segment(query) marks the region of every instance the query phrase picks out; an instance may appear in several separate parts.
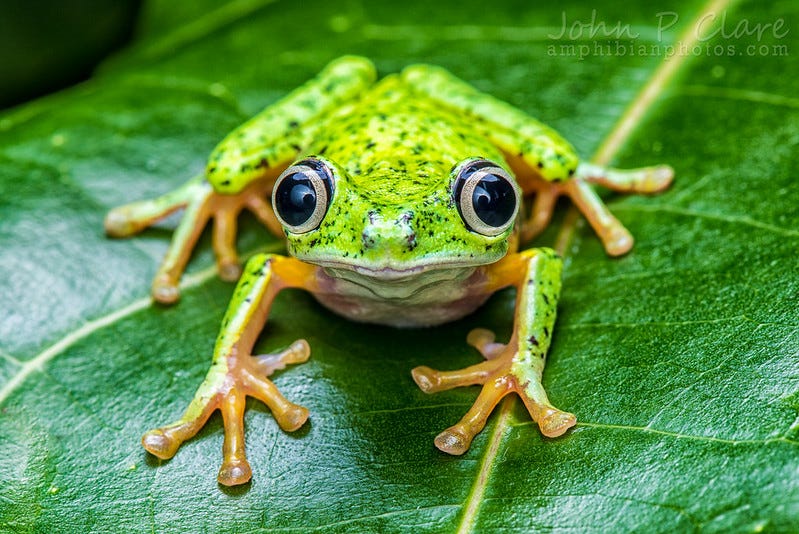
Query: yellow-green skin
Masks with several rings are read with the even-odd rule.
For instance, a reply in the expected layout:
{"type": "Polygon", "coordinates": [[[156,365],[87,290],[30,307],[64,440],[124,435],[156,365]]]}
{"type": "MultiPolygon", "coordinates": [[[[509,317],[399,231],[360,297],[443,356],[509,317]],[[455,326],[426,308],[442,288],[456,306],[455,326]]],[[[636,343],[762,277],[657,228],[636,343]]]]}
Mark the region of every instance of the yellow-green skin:
{"type": "MultiPolygon", "coordinates": [[[[398,326],[430,326],[459,318],[478,308],[494,291],[510,286],[517,288],[513,336],[499,354],[487,355],[491,373],[466,379],[459,385],[484,383],[484,392],[460,423],[441,434],[437,446],[453,454],[463,454],[500,397],[512,389],[520,394],[546,436],[557,436],[574,424],[575,417],[552,407],[540,382],[556,316],[562,262],[550,248],[516,251],[516,227],[492,237],[471,231],[459,214],[452,187],[462,165],[476,157],[490,160],[513,175],[509,160],[535,170],[536,175],[551,182],[566,181],[577,169],[578,159],[570,145],[551,129],[502,102],[483,94],[438,67],[412,66],[375,84],[375,69],[367,59],[346,56],[332,63],[316,77],[232,132],[211,154],[206,173],[207,182],[221,195],[236,195],[256,180],[275,175],[293,162],[312,156],[323,159],[333,171],[333,191],[327,211],[318,227],[301,234],[285,228],[288,250],[296,259],[260,253],[249,260],[234,293],[216,342],[212,366],[181,420],[147,433],[142,440],[148,451],[169,459],[184,440],[195,434],[216,406],[222,410],[226,436],[219,481],[227,485],[245,483],[251,475],[243,451],[243,395],[255,396],[268,404],[284,429],[293,430],[303,424],[308,411],[285,400],[258,369],[249,354],[277,293],[286,287],[303,288],[333,311],[354,320],[398,326]]],[[[425,391],[434,392],[436,376],[453,375],[419,367],[415,380],[425,391]]]]}
{"type": "Polygon", "coordinates": [[[438,67],[418,65],[386,77],[376,84],[374,66],[364,58],[347,56],[333,62],[315,78],[234,131],[212,152],[207,169],[207,179],[218,192],[235,194],[269,169],[311,156],[322,157],[334,170],[334,191],[328,212],[317,229],[301,234],[286,233],[288,252],[298,259],[328,268],[327,273],[339,281],[338,291],[361,302],[368,297],[340,282],[344,278],[372,292],[370,303],[355,313],[355,301],[332,303],[334,288],[317,298],[336,311],[355,319],[401,325],[435,324],[470,312],[486,298],[475,299],[450,313],[437,309],[404,322],[392,320],[392,310],[401,298],[403,310],[431,305],[436,298],[453,301],[462,296],[455,286],[468,280],[469,267],[492,264],[507,254],[513,228],[492,238],[469,230],[460,217],[451,189],[460,164],[476,157],[488,159],[512,172],[505,162],[505,154],[520,156],[546,180],[563,181],[573,174],[579,161],[572,147],[553,130],[508,105],[478,91],[438,67]],[[411,296],[443,279],[447,281],[427,298],[414,300],[411,296]],[[394,301],[388,308],[380,300],[394,301]]]}
{"type": "Polygon", "coordinates": [[[496,261],[507,252],[507,233],[491,238],[469,231],[462,222],[452,195],[453,170],[464,160],[478,156],[500,163],[504,161],[498,150],[482,136],[428,100],[415,98],[396,76],[388,76],[373,88],[351,109],[341,110],[322,123],[304,155],[319,155],[335,169],[335,191],[327,213],[318,230],[299,235],[287,234],[289,250],[293,256],[313,263],[335,261],[375,269],[402,270],[432,263],[482,264],[496,261]]]}

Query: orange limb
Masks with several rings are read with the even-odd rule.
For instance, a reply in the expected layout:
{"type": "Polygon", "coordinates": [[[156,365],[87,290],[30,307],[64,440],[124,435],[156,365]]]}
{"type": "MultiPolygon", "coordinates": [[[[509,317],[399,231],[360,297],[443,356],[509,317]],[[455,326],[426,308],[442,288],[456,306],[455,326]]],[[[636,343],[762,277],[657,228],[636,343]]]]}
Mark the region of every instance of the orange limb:
{"type": "Polygon", "coordinates": [[[242,209],[250,210],[274,233],[278,233],[279,225],[264,198],[268,196],[275,179],[281,169],[272,169],[268,174],[252,182],[240,192],[235,194],[224,194],[216,192],[202,176],[195,177],[176,190],[155,199],[135,202],[115,208],[108,213],[105,220],[106,233],[112,237],[129,237],[156,223],[179,209],[185,210],[165,256],[154,278],[151,291],[153,299],[163,304],[173,304],[180,298],[179,283],[196,243],[209,220],[213,220],[212,242],[220,277],[228,281],[235,281],[242,272],[236,250],[237,218],[242,209]]]}
{"type": "Polygon", "coordinates": [[[521,158],[509,157],[509,163],[515,169],[521,186],[525,194],[535,194],[531,214],[522,224],[522,241],[528,241],[543,231],[550,222],[557,198],[562,195],[568,196],[585,217],[601,241],[608,255],[619,256],[628,252],[635,242],[631,234],[611,212],[589,184],[597,184],[618,192],[627,193],[652,194],[662,191],[671,184],[674,174],[673,169],[666,165],[624,170],[607,168],[591,164],[583,163],[578,166],[575,175],[567,181],[557,182],[545,180],[532,171],[521,158]]]}
{"type": "Polygon", "coordinates": [[[508,344],[497,343],[493,333],[484,329],[474,329],[467,337],[467,342],[478,350],[486,360],[461,370],[439,371],[423,366],[412,369],[412,376],[419,387],[428,394],[466,385],[483,385],[475,402],[459,422],[440,433],[435,439],[435,446],[448,454],[459,455],[467,451],[475,435],[483,429],[487,419],[501,399],[509,393],[516,393],[521,397],[531,416],[546,437],[560,436],[577,422],[574,415],[555,408],[548,399],[541,382],[546,354],[549,346],[555,319],[555,308],[559,294],[561,262],[551,250],[537,249],[514,254],[486,268],[486,291],[493,291],[503,286],[514,285],[517,289],[516,311],[513,335],[508,344]]]}
{"type": "Polygon", "coordinates": [[[182,417],[175,422],[146,432],[141,440],[145,449],[162,459],[171,458],[183,442],[196,434],[216,409],[220,409],[224,424],[223,460],[217,479],[223,485],[238,485],[248,481],[252,474],[245,452],[243,416],[246,396],[257,398],[268,406],[279,426],[286,431],[294,431],[304,424],[310,414],[306,408],[288,401],[268,378],[273,372],[288,365],[307,361],[311,352],[306,340],[298,340],[285,350],[274,354],[252,356],[251,351],[257,337],[264,325],[274,297],[282,288],[293,287],[316,290],[316,268],[292,258],[261,254],[250,260],[233,296],[215,347],[211,368],[182,417]]]}

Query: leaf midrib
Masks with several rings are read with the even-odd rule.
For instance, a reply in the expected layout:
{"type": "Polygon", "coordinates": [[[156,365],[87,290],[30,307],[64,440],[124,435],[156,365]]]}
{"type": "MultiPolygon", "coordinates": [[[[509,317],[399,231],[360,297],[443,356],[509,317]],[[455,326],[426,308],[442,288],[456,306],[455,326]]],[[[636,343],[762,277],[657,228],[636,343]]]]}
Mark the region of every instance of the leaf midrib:
{"type": "MultiPolygon", "coordinates": [[[[622,147],[679,69],[690,56],[682,55],[675,58],[664,58],[643,87],[624,112],[591,159],[594,164],[607,165],[622,147]]],[[[473,486],[464,505],[464,512],[457,530],[458,534],[464,534],[474,530],[483,496],[491,477],[492,470],[510,419],[510,409],[516,398],[505,398],[502,403],[497,421],[486,446],[486,450],[473,486]]],[[[710,0],[676,39],[675,44],[684,43],[689,51],[700,37],[695,30],[699,22],[712,13],[716,13],[731,6],[735,0],[710,0]]],[[[555,249],[562,257],[566,257],[579,220],[577,209],[571,206],[556,241],[555,249]]]]}

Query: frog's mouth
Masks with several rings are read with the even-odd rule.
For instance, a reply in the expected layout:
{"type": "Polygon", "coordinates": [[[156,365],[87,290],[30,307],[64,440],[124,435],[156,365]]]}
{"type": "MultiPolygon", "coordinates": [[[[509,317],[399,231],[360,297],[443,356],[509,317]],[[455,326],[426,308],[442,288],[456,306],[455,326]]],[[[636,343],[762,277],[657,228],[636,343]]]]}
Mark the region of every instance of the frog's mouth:
{"type": "Polygon", "coordinates": [[[395,282],[403,282],[421,275],[427,275],[444,279],[452,279],[453,273],[464,271],[472,271],[475,266],[481,264],[477,262],[432,262],[397,268],[389,264],[380,266],[366,266],[355,264],[328,260],[311,262],[322,267],[333,277],[348,279],[355,277],[388,283],[395,282]]]}
{"type": "Polygon", "coordinates": [[[330,266],[325,268],[335,271],[339,276],[348,271],[352,272],[360,276],[388,282],[393,281],[398,281],[417,276],[423,273],[434,269],[435,265],[427,265],[417,266],[400,269],[396,269],[388,266],[379,268],[365,267],[354,265],[342,265],[340,266],[330,266]]]}
{"type": "Polygon", "coordinates": [[[369,293],[381,299],[387,300],[408,299],[423,292],[432,287],[448,287],[450,282],[462,281],[470,277],[474,272],[476,266],[458,266],[435,264],[416,266],[403,269],[396,269],[391,267],[369,268],[360,266],[343,264],[336,266],[328,264],[323,267],[326,274],[333,279],[351,283],[364,289],[369,293]]]}

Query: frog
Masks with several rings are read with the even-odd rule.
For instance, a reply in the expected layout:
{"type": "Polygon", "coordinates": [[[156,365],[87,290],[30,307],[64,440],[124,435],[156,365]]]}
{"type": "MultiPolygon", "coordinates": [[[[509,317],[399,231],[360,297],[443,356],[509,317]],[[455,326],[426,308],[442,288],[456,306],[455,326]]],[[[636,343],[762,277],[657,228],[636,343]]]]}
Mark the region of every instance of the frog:
{"type": "Polygon", "coordinates": [[[576,415],[553,406],[541,382],[552,337],[561,289],[562,258],[549,247],[521,248],[549,224],[558,196],[569,196],[591,224],[610,256],[625,254],[634,243],[630,232],[612,215],[591,185],[598,184],[622,193],[656,193],[670,186],[674,172],[667,164],[620,171],[581,161],[572,145],[550,127],[434,65],[414,64],[379,79],[373,62],[360,56],[344,56],[329,63],[319,74],[232,131],[212,150],[204,172],[159,198],[134,202],[111,210],[105,220],[106,233],[114,237],[132,236],[181,208],[184,212],[150,290],[155,301],[170,305],[179,299],[179,280],[202,230],[213,218],[212,243],[221,279],[238,280],[214,346],[210,369],[181,418],[144,433],[143,447],[159,459],[173,458],[182,443],[194,436],[217,409],[222,415],[224,436],[218,482],[226,487],[248,483],[253,475],[245,450],[243,417],[246,396],[265,402],[280,427],[289,433],[305,425],[310,410],[285,398],[269,377],[277,370],[309,360],[310,346],[303,338],[272,354],[253,355],[253,348],[279,292],[290,287],[307,291],[323,306],[352,321],[406,328],[431,327],[463,318],[481,307],[491,295],[506,288],[516,289],[512,334],[507,342],[498,342],[493,331],[479,328],[468,333],[465,341],[483,355],[483,361],[460,370],[439,370],[419,365],[410,375],[421,390],[430,394],[463,386],[481,385],[480,393],[460,421],[438,434],[433,444],[445,454],[464,455],[502,397],[517,393],[544,436],[558,438],[576,424],[576,415]],[[237,216],[247,209],[274,234],[285,240],[287,254],[257,253],[241,268],[235,245],[237,216]],[[525,215],[525,199],[532,196],[531,215],[525,215]]]}

